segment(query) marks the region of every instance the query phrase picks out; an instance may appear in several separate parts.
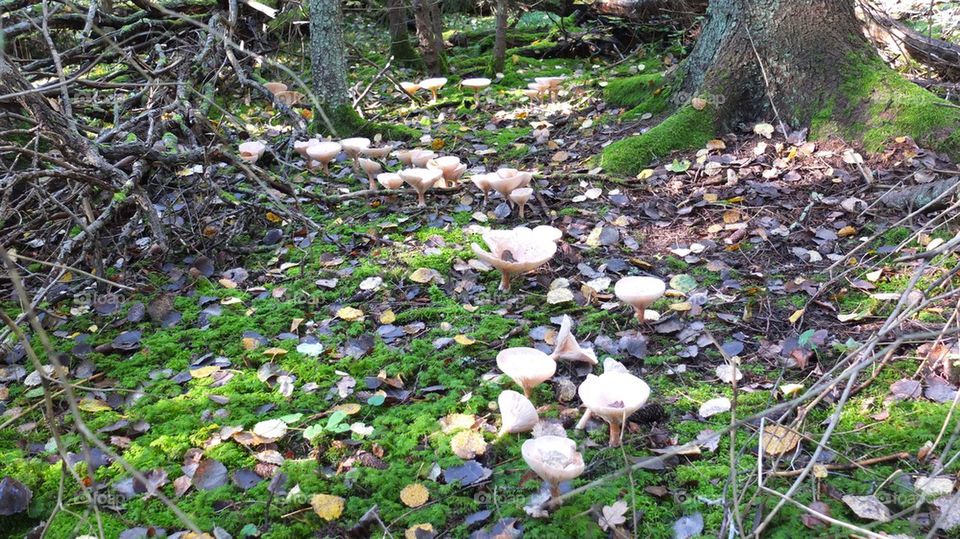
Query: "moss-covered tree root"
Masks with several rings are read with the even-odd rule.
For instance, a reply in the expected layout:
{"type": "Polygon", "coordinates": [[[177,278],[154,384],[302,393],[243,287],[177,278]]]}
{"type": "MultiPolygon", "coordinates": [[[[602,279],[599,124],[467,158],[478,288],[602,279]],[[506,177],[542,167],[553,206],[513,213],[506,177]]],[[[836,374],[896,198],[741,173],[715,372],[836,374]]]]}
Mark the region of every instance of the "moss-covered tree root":
{"type": "Polygon", "coordinates": [[[697,110],[688,105],[679,109],[665,120],[642,135],[629,137],[609,145],[603,152],[600,165],[608,172],[616,174],[635,174],[653,160],[666,158],[672,151],[696,149],[702,147],[716,135],[715,118],[709,107],[703,110],[697,110]]]}

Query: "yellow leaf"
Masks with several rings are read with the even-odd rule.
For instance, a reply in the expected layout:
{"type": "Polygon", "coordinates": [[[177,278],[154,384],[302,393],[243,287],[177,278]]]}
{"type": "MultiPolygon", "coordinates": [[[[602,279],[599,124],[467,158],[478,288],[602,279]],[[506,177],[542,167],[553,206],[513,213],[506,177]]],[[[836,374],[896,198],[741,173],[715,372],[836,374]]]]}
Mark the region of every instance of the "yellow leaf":
{"type": "Polygon", "coordinates": [[[238,285],[233,281],[229,279],[225,278],[222,278],[218,280],[219,284],[225,288],[230,289],[236,289],[238,285]]]}
{"type": "Polygon", "coordinates": [[[471,313],[476,312],[479,308],[470,304],[462,304],[463,309],[468,312],[471,313]]]}
{"type": "Polygon", "coordinates": [[[726,148],[725,144],[722,140],[714,139],[707,142],[706,148],[711,151],[722,150],[726,148]]]}
{"type": "Polygon", "coordinates": [[[348,415],[353,415],[361,411],[361,405],[356,403],[343,403],[330,408],[329,412],[332,413],[339,411],[341,411],[348,415]]]}
{"type": "Polygon", "coordinates": [[[103,401],[91,398],[84,398],[79,401],[78,406],[83,411],[94,413],[113,410],[112,408],[103,401]]]}
{"type": "Polygon", "coordinates": [[[636,178],[639,180],[644,180],[648,179],[654,175],[654,169],[648,169],[650,168],[642,170],[640,173],[637,174],[636,178]]]}
{"type": "Polygon", "coordinates": [[[692,308],[692,304],[689,302],[682,302],[678,303],[670,304],[670,309],[675,311],[682,312],[690,311],[692,308]]]}
{"type": "Polygon", "coordinates": [[[865,276],[868,281],[873,282],[877,282],[883,274],[883,268],[870,272],[868,272],[865,276]]]}
{"type": "Polygon", "coordinates": [[[392,310],[388,310],[380,314],[379,321],[382,324],[391,324],[397,319],[395,314],[392,310]]]}
{"type": "Polygon", "coordinates": [[[403,488],[400,493],[400,498],[403,503],[409,507],[414,508],[421,506],[427,502],[429,498],[429,492],[426,487],[419,483],[412,483],[403,488]]]}
{"type": "Polygon", "coordinates": [[[814,477],[821,479],[828,477],[828,471],[825,465],[819,464],[815,464],[813,468],[814,477]]]}
{"type": "Polygon", "coordinates": [[[444,433],[451,433],[460,430],[472,428],[476,421],[476,417],[472,414],[452,413],[439,420],[443,434],[444,433]]]}
{"type": "Polygon", "coordinates": [[[219,366],[212,365],[210,366],[200,367],[200,368],[191,370],[190,373],[191,377],[195,379],[199,379],[208,377],[212,375],[220,370],[219,366]]]}
{"type": "Polygon", "coordinates": [[[340,308],[337,312],[337,317],[347,321],[355,321],[359,320],[363,318],[364,314],[361,310],[348,306],[340,308]]]}
{"type": "Polygon", "coordinates": [[[764,428],[763,439],[763,449],[765,453],[771,456],[778,456],[788,452],[796,448],[800,441],[801,437],[798,433],[784,426],[777,424],[769,424],[764,428]]]}
{"type": "Polygon", "coordinates": [[[442,139],[436,138],[438,139],[434,139],[431,143],[431,147],[433,150],[438,151],[444,148],[445,146],[445,141],[442,139]]]}
{"type": "Polygon", "coordinates": [[[797,309],[789,318],[790,323],[794,324],[804,315],[805,311],[805,309],[797,309]]]}
{"type": "Polygon", "coordinates": [[[476,341],[468,336],[463,334],[459,334],[454,337],[455,342],[459,344],[464,346],[468,346],[475,343],[476,341]]]}
{"type": "Polygon", "coordinates": [[[443,284],[444,280],[438,271],[430,268],[419,268],[412,273],[409,277],[412,281],[423,284],[433,281],[439,284],[443,284]]]}
{"type": "Polygon", "coordinates": [[[738,223],[741,219],[741,215],[739,211],[735,210],[728,210],[723,213],[723,219],[724,223],[729,224],[738,223]]]}
{"type": "Polygon", "coordinates": [[[250,337],[245,337],[241,339],[244,350],[249,351],[256,349],[259,345],[257,339],[250,337]]]}
{"type": "Polygon", "coordinates": [[[451,448],[454,454],[464,460],[472,459],[479,455],[484,454],[486,447],[486,443],[480,433],[472,430],[465,430],[456,434],[451,440],[451,448]]]}
{"type": "Polygon", "coordinates": [[[804,388],[803,384],[789,383],[780,386],[780,390],[784,397],[789,397],[800,392],[804,388]]]}
{"type": "Polygon", "coordinates": [[[282,218],[272,212],[267,212],[266,215],[266,219],[271,222],[274,223],[278,223],[282,221],[282,218]]]}
{"type": "Polygon", "coordinates": [[[242,299],[241,299],[237,297],[228,297],[221,300],[221,304],[225,306],[227,306],[237,304],[241,304],[243,303],[242,299]]]}
{"type": "Polygon", "coordinates": [[[313,509],[318,516],[328,521],[336,520],[342,514],[345,504],[345,500],[338,496],[323,494],[316,494],[311,499],[310,503],[313,509]]]}
{"type": "Polygon", "coordinates": [[[718,195],[714,193],[704,193],[703,195],[703,199],[704,201],[712,203],[717,202],[718,198],[718,195]]]}
{"type": "Polygon", "coordinates": [[[431,536],[433,535],[434,530],[433,526],[429,523],[423,523],[421,524],[417,524],[412,526],[405,531],[405,539],[418,539],[417,531],[427,532],[420,535],[431,536]]]}
{"type": "Polygon", "coordinates": [[[72,281],[73,280],[73,276],[71,272],[68,271],[63,274],[64,275],[60,278],[60,282],[64,283],[68,283],[72,281]]]}
{"type": "Polygon", "coordinates": [[[847,237],[855,235],[857,232],[856,228],[848,225],[842,228],[838,231],[838,237],[847,237]]]}
{"type": "Polygon", "coordinates": [[[266,349],[263,353],[272,357],[281,356],[285,355],[288,353],[285,349],[277,347],[273,347],[266,349]]]}

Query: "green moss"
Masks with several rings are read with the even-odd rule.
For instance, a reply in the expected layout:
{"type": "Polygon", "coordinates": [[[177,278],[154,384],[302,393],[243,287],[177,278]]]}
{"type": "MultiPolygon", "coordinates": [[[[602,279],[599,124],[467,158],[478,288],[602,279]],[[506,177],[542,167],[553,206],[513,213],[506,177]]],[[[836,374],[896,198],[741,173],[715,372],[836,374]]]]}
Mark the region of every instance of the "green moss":
{"type": "Polygon", "coordinates": [[[609,103],[629,109],[634,109],[630,113],[658,113],[666,110],[669,104],[668,97],[670,93],[663,83],[664,79],[661,74],[646,74],[611,80],[604,90],[604,98],[609,103]]]}
{"type": "Polygon", "coordinates": [[[614,143],[604,149],[600,164],[610,173],[634,175],[652,161],[664,159],[673,151],[694,149],[702,147],[715,136],[715,127],[713,117],[708,109],[699,111],[689,106],[684,106],[644,134],[627,138],[614,143]]]}

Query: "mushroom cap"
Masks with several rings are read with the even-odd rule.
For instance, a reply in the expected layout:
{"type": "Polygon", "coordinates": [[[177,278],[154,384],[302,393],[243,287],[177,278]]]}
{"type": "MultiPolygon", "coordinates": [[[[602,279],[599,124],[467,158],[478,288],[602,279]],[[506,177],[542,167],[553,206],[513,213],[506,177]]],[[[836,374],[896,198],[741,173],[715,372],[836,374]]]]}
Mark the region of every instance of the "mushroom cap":
{"type": "Polygon", "coordinates": [[[438,170],[433,170],[422,168],[412,168],[399,171],[399,176],[409,185],[419,192],[423,192],[427,190],[442,177],[442,171],[438,170]]]}
{"type": "Polygon", "coordinates": [[[539,236],[551,240],[549,241],[558,242],[562,237],[563,233],[561,230],[549,225],[539,225],[532,230],[533,233],[539,236]]]}
{"type": "Polygon", "coordinates": [[[485,88],[491,85],[491,79],[487,78],[469,78],[461,81],[461,86],[463,87],[477,90],[485,88]]]}
{"type": "Polygon", "coordinates": [[[388,156],[393,150],[393,146],[388,144],[384,146],[375,148],[371,147],[364,148],[361,152],[368,157],[375,159],[382,159],[388,156]]]}
{"type": "Polygon", "coordinates": [[[524,182],[528,181],[525,175],[515,169],[501,168],[495,173],[489,175],[488,180],[490,187],[498,192],[506,199],[513,190],[523,187],[524,182]]]}
{"type": "Polygon", "coordinates": [[[412,166],[412,157],[415,151],[421,151],[416,149],[412,149],[410,150],[398,150],[396,153],[397,159],[402,163],[408,166],[412,166]]]}
{"type": "Polygon", "coordinates": [[[277,92],[274,94],[278,100],[288,106],[294,105],[300,103],[304,97],[304,94],[295,91],[286,90],[279,92],[277,92]]]}
{"type": "Polygon", "coordinates": [[[666,289],[665,283],[661,280],[654,277],[640,276],[629,276],[621,279],[615,284],[614,291],[616,296],[622,301],[638,309],[644,309],[658,299],[663,296],[666,289]]]}
{"type": "Polygon", "coordinates": [[[490,174],[475,174],[470,177],[471,182],[479,189],[485,193],[491,190],[489,179],[490,174]]]}
{"type": "Polygon", "coordinates": [[[402,177],[396,173],[388,172],[386,173],[381,173],[376,176],[377,181],[386,189],[398,189],[405,183],[402,177]]]}
{"type": "Polygon", "coordinates": [[[524,89],[526,90],[522,90],[524,94],[525,95],[529,98],[531,99],[535,99],[539,97],[541,93],[539,90],[531,89],[524,89]]]}
{"type": "Polygon", "coordinates": [[[531,431],[539,420],[536,408],[523,394],[512,390],[505,390],[500,393],[497,401],[501,416],[501,424],[500,435],[531,431]]]}
{"type": "Polygon", "coordinates": [[[447,78],[440,77],[436,78],[431,78],[422,80],[419,84],[423,88],[430,90],[436,90],[444,86],[448,82],[447,78]]]}
{"type": "Polygon", "coordinates": [[[426,162],[426,168],[431,169],[437,169],[442,171],[444,180],[453,181],[459,179],[466,170],[466,164],[461,163],[459,157],[453,156],[444,156],[442,157],[437,157],[426,162]]]}
{"type": "Polygon", "coordinates": [[[535,82],[533,83],[528,83],[528,90],[535,91],[539,93],[543,93],[549,89],[548,85],[544,83],[535,82]]]}
{"type": "Polygon", "coordinates": [[[598,416],[611,423],[619,423],[641,408],[646,402],[650,394],[650,388],[643,380],[626,372],[613,371],[605,372],[599,376],[589,374],[577,389],[581,400],[591,413],[598,416]]]}
{"type": "Polygon", "coordinates": [[[369,147],[371,143],[370,139],[362,137],[354,137],[341,140],[340,143],[345,151],[349,154],[358,154],[368,147],[369,147]]]}
{"type": "Polygon", "coordinates": [[[281,92],[287,91],[288,87],[285,83],[279,82],[268,82],[263,85],[268,91],[275,95],[281,92]]]}
{"type": "Polygon", "coordinates": [[[410,82],[399,82],[400,86],[409,94],[412,95],[416,93],[421,87],[419,84],[410,82]]]}
{"type": "Polygon", "coordinates": [[[532,470],[545,481],[552,484],[557,484],[577,477],[583,473],[585,466],[582,456],[577,450],[575,442],[566,437],[551,435],[547,435],[527,440],[522,444],[521,451],[523,459],[532,470]]]}
{"type": "Polygon", "coordinates": [[[519,204],[525,204],[529,200],[533,193],[533,188],[517,188],[510,192],[509,196],[511,200],[519,204]]]}
{"type": "Polygon", "coordinates": [[[561,76],[554,76],[550,77],[537,77],[534,79],[537,84],[543,85],[551,89],[558,87],[560,84],[567,77],[561,76]]]}
{"type": "Polygon", "coordinates": [[[307,155],[312,159],[326,163],[336,158],[342,149],[342,145],[339,143],[331,141],[321,141],[308,147],[306,150],[307,155]]]}
{"type": "Polygon", "coordinates": [[[320,143],[320,139],[312,138],[306,141],[294,141],[294,147],[295,151],[302,157],[306,159],[308,157],[307,150],[312,146],[320,143]]]}
{"type": "Polygon", "coordinates": [[[498,368],[524,389],[530,389],[551,378],[556,370],[556,362],[546,354],[534,348],[524,347],[506,348],[499,352],[496,359],[498,368]]]}
{"type": "Polygon", "coordinates": [[[254,163],[262,156],[266,148],[266,144],[261,141],[249,141],[239,144],[238,149],[241,158],[247,162],[254,163]]]}
{"type": "Polygon", "coordinates": [[[477,243],[472,244],[472,248],[477,257],[504,273],[517,274],[531,271],[550,261],[557,251],[557,244],[544,234],[539,234],[526,227],[518,227],[513,229],[503,230],[491,230],[481,235],[491,252],[484,251],[477,243]],[[510,255],[505,259],[506,252],[510,255]]]}
{"type": "Polygon", "coordinates": [[[358,162],[361,168],[366,174],[371,175],[379,174],[384,168],[377,162],[373,160],[365,158],[359,158],[358,162]]]}
{"type": "Polygon", "coordinates": [[[428,162],[436,156],[435,152],[431,150],[416,149],[412,151],[411,158],[411,163],[414,167],[421,168],[425,168],[428,162]]]}
{"type": "Polygon", "coordinates": [[[556,360],[562,359],[564,360],[585,362],[594,365],[599,364],[595,352],[591,349],[582,349],[572,332],[572,319],[567,315],[563,315],[560,329],[555,340],[555,347],[551,357],[556,360]]]}

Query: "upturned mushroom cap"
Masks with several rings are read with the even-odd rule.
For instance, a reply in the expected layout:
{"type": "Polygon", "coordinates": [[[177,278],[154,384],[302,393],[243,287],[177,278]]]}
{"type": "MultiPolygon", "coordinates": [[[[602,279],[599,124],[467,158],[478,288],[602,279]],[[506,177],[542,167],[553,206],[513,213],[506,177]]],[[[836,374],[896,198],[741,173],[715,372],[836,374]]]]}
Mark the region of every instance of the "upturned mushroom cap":
{"type": "Polygon", "coordinates": [[[410,82],[400,82],[400,86],[411,96],[415,94],[421,87],[419,84],[410,82]]]}
{"type": "Polygon", "coordinates": [[[281,92],[287,91],[288,87],[285,83],[279,82],[269,82],[264,84],[264,87],[270,92],[275,95],[281,92]]]}
{"type": "Polygon", "coordinates": [[[249,141],[240,144],[238,147],[239,154],[242,159],[252,164],[257,162],[257,160],[264,154],[267,145],[261,141],[249,141]]]}
{"type": "Polygon", "coordinates": [[[414,149],[409,150],[398,150],[395,154],[400,162],[407,166],[412,166],[412,157],[414,153],[421,150],[414,149]]]}
{"type": "Polygon", "coordinates": [[[509,197],[512,201],[520,205],[524,205],[531,197],[533,193],[533,188],[518,188],[510,192],[509,197]]]}
{"type": "Polygon", "coordinates": [[[421,87],[431,91],[435,91],[441,88],[448,82],[447,78],[440,77],[438,78],[431,78],[423,80],[419,83],[421,87]]]}
{"type": "Polygon", "coordinates": [[[424,193],[432,187],[442,176],[442,171],[422,168],[414,168],[410,169],[404,169],[399,172],[400,177],[418,193],[418,205],[425,206],[424,193]]]}
{"type": "Polygon", "coordinates": [[[338,156],[342,149],[341,144],[333,141],[321,141],[306,148],[307,156],[311,159],[327,164],[338,156]]]}
{"type": "Polygon", "coordinates": [[[616,296],[622,301],[634,307],[639,317],[643,320],[643,314],[645,309],[659,298],[665,293],[666,287],[665,283],[661,280],[657,278],[644,276],[631,276],[620,279],[615,285],[614,291],[616,296]]]}
{"type": "Polygon", "coordinates": [[[295,151],[304,159],[308,158],[307,151],[309,147],[320,143],[320,139],[312,138],[306,141],[294,141],[294,147],[295,151]]]}
{"type": "Polygon", "coordinates": [[[585,407],[589,409],[592,414],[602,418],[609,423],[622,423],[624,419],[643,407],[650,395],[649,386],[639,378],[626,372],[613,371],[604,373],[598,376],[589,373],[578,389],[578,394],[585,407]]]}
{"type": "Polygon", "coordinates": [[[369,147],[371,143],[370,139],[361,137],[354,137],[341,140],[340,143],[342,145],[343,149],[350,157],[355,158],[365,149],[369,147]]]}
{"type": "Polygon", "coordinates": [[[362,170],[371,178],[383,171],[383,167],[379,163],[373,160],[361,157],[357,160],[362,170]]]}
{"type": "Polygon", "coordinates": [[[443,179],[449,182],[457,181],[467,169],[466,164],[460,162],[460,158],[455,156],[443,156],[429,160],[426,164],[426,168],[431,169],[438,169],[442,171],[443,179]]]}
{"type": "Polygon", "coordinates": [[[556,242],[562,238],[563,232],[555,227],[547,225],[539,225],[531,231],[536,235],[548,239],[551,241],[556,242]]]}
{"type": "Polygon", "coordinates": [[[521,447],[522,457],[529,467],[542,479],[551,485],[552,496],[560,493],[556,487],[559,483],[576,478],[583,473],[585,466],[582,456],[576,449],[576,443],[568,438],[554,435],[546,435],[526,440],[521,447]]]}
{"type": "Polygon", "coordinates": [[[542,92],[538,89],[524,89],[522,91],[525,96],[532,100],[539,98],[542,92]]]}
{"type": "Polygon", "coordinates": [[[389,155],[393,150],[393,146],[388,144],[384,146],[378,147],[368,147],[362,150],[361,153],[366,156],[373,159],[383,159],[389,155]]]}
{"type": "Polygon", "coordinates": [[[503,390],[498,397],[498,405],[501,415],[501,428],[497,437],[502,437],[503,435],[530,431],[539,420],[536,409],[529,399],[519,392],[508,390],[503,390]]]}
{"type": "Polygon", "coordinates": [[[565,78],[566,77],[560,76],[554,76],[552,77],[537,77],[534,79],[537,84],[544,86],[550,89],[554,89],[558,87],[565,78]]]}
{"type": "Polygon", "coordinates": [[[506,348],[498,353],[496,360],[498,368],[508,376],[518,385],[523,388],[525,394],[528,398],[532,389],[553,376],[556,370],[556,362],[546,354],[534,348],[524,347],[506,348]]]}
{"type": "Polygon", "coordinates": [[[411,158],[411,163],[414,167],[421,168],[426,168],[427,163],[431,160],[435,158],[436,154],[434,151],[430,150],[417,149],[412,151],[411,158]]]}
{"type": "Polygon", "coordinates": [[[581,348],[577,340],[572,333],[572,320],[568,315],[564,315],[561,323],[561,327],[557,335],[555,342],[555,347],[551,357],[556,360],[563,360],[584,362],[593,365],[599,364],[595,352],[591,349],[581,348]]]}
{"type": "Polygon", "coordinates": [[[490,174],[486,173],[484,174],[475,174],[470,177],[471,182],[480,190],[485,194],[491,190],[489,178],[490,174]]]}
{"type": "Polygon", "coordinates": [[[501,290],[508,290],[511,276],[531,271],[548,262],[553,257],[557,250],[557,245],[550,237],[542,233],[537,233],[525,227],[520,227],[510,230],[491,230],[481,235],[490,250],[485,252],[477,243],[470,245],[477,257],[499,270],[503,276],[500,287],[501,290]]]}
{"type": "Polygon", "coordinates": [[[489,87],[492,81],[488,78],[469,78],[461,81],[461,85],[462,87],[478,91],[483,89],[489,87]]]}
{"type": "Polygon", "coordinates": [[[377,181],[386,189],[399,189],[404,183],[404,181],[399,174],[388,172],[386,173],[381,173],[376,176],[377,181]]]}
{"type": "Polygon", "coordinates": [[[510,193],[514,190],[523,187],[525,182],[529,181],[526,176],[516,169],[502,168],[495,173],[488,176],[488,181],[491,188],[499,193],[507,200],[510,193]]]}
{"type": "Polygon", "coordinates": [[[294,91],[285,90],[280,92],[275,93],[276,98],[281,102],[288,106],[294,105],[300,103],[304,97],[304,94],[294,91]]]}

